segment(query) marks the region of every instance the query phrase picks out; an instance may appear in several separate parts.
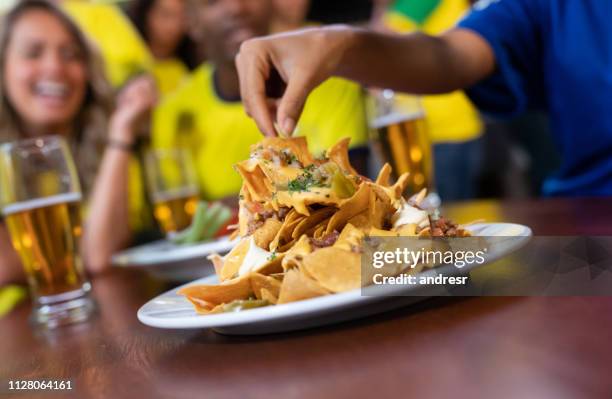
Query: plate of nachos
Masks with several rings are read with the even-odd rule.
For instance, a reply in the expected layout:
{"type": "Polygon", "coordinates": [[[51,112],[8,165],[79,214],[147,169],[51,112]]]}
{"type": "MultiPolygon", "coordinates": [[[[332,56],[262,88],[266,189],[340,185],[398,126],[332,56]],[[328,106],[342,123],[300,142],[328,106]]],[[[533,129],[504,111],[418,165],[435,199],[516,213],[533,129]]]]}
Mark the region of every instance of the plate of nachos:
{"type": "MultiPolygon", "coordinates": [[[[363,279],[361,262],[365,240],[375,237],[416,237],[424,241],[440,238],[453,238],[498,236],[525,237],[491,249],[487,255],[486,264],[517,249],[532,235],[527,226],[503,223],[481,223],[464,226],[442,217],[438,211],[424,210],[419,205],[426,196],[425,190],[406,199],[404,195],[409,176],[405,173],[391,183],[391,166],[385,164],[374,181],[360,176],[350,164],[348,154],[348,139],[342,140],[317,159],[308,151],[306,138],[292,138],[267,138],[252,147],[250,158],[235,166],[242,179],[237,229],[234,234],[237,243],[226,256],[210,255],[216,274],[194,281],[163,294],[144,305],[138,312],[138,319],[146,325],[163,328],[211,328],[226,334],[259,334],[301,329],[364,316],[417,301],[432,294],[423,292],[417,296],[405,296],[405,290],[424,288],[404,286],[386,287],[386,295],[369,295],[367,290],[380,287],[372,287],[363,279]]],[[[408,273],[431,273],[437,266],[448,268],[453,266],[429,264],[410,269],[408,273]]]]}

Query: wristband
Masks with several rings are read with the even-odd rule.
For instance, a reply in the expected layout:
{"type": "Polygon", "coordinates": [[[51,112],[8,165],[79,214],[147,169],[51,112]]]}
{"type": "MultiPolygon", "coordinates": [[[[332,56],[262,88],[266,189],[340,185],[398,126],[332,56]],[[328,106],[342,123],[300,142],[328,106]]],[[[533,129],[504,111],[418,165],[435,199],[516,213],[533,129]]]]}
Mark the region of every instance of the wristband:
{"type": "Polygon", "coordinates": [[[120,150],[127,152],[131,152],[130,153],[134,151],[134,144],[114,139],[108,139],[106,143],[106,147],[108,148],[112,148],[120,150]]]}

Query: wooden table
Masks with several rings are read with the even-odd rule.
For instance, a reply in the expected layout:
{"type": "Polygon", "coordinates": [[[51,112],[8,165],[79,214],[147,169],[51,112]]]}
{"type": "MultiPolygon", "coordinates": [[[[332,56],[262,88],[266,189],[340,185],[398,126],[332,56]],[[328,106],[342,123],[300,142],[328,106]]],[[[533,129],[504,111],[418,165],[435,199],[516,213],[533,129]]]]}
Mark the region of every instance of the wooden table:
{"type": "MultiPolygon", "coordinates": [[[[356,397],[379,398],[391,396],[426,398],[612,398],[612,298],[578,297],[433,298],[416,305],[365,319],[301,332],[257,337],[227,337],[205,330],[159,330],[142,325],[135,317],[137,309],[163,288],[138,273],[116,270],[93,279],[94,293],[100,307],[99,314],[89,322],[45,334],[34,332],[26,321],[31,308],[26,302],[0,321],[0,377],[4,385],[8,378],[29,379],[72,379],[75,386],[74,397],[126,398],[191,397],[222,398],[319,398],[356,397]]],[[[567,199],[509,203],[475,202],[447,207],[448,215],[464,220],[479,217],[484,213],[489,220],[511,221],[530,225],[536,234],[575,234],[612,235],[612,199],[576,200],[567,199]]],[[[32,392],[14,397],[32,397],[32,392]]],[[[43,393],[40,397],[48,398],[54,395],[43,393]]]]}

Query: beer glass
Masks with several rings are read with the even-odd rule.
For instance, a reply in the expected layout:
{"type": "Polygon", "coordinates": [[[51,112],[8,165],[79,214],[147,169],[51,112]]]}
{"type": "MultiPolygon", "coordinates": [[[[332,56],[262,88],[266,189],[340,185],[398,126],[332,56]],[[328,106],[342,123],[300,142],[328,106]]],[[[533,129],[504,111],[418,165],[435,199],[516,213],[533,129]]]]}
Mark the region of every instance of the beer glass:
{"type": "Polygon", "coordinates": [[[417,96],[402,94],[397,94],[390,90],[371,91],[368,107],[370,128],[374,135],[373,142],[384,162],[389,162],[393,169],[393,175],[395,179],[404,173],[409,172],[408,183],[405,194],[409,196],[417,193],[426,187],[428,196],[423,204],[429,208],[439,207],[440,200],[435,191],[433,168],[433,154],[425,120],[425,113],[417,96]]]}
{"type": "Polygon", "coordinates": [[[79,242],[81,235],[81,193],[76,168],[65,140],[57,135],[19,141],[0,145],[0,208],[13,245],[19,256],[27,277],[33,302],[32,322],[51,328],[61,325],[85,320],[93,311],[93,303],[89,295],[91,288],[84,271],[83,263],[79,253],[79,242]]]}
{"type": "Polygon", "coordinates": [[[149,193],[154,206],[154,215],[164,233],[170,235],[184,229],[190,225],[198,203],[199,193],[194,163],[190,152],[184,149],[173,148],[171,149],[153,149],[148,151],[145,157],[145,166],[149,193]]]}

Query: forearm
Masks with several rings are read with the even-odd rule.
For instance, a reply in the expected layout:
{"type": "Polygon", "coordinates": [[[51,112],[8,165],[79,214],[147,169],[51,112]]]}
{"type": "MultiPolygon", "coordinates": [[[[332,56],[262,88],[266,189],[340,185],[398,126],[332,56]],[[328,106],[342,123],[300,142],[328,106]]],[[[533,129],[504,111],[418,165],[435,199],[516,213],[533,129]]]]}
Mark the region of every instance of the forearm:
{"type": "Polygon", "coordinates": [[[344,31],[344,50],[336,71],[337,75],[371,86],[393,89],[399,91],[421,94],[437,94],[465,88],[484,78],[492,72],[494,67],[493,53],[489,46],[483,39],[473,32],[461,29],[452,30],[442,36],[436,37],[420,33],[405,35],[392,35],[351,28],[344,31]]]}
{"type": "Polygon", "coordinates": [[[83,239],[83,249],[85,261],[89,270],[93,272],[99,272],[109,265],[112,254],[127,245],[130,239],[128,193],[130,153],[121,149],[109,148],[105,152],[90,200],[90,204],[83,239]]]}

